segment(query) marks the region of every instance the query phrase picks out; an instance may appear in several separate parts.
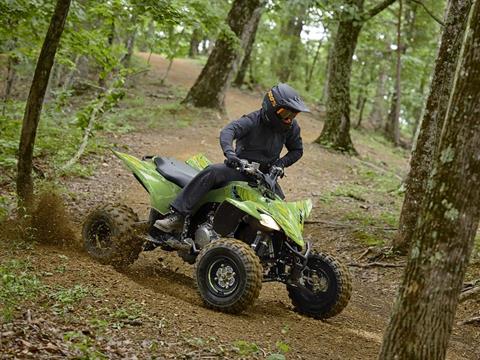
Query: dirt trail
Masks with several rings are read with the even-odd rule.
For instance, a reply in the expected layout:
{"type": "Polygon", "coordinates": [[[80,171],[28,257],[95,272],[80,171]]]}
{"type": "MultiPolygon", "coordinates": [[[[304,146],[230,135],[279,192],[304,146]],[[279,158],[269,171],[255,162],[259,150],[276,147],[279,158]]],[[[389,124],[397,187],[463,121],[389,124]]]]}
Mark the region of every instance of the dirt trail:
{"type": "MultiPolygon", "coordinates": [[[[194,287],[191,268],[174,255],[155,250],[141,255],[140,259],[122,274],[111,270],[105,271],[101,281],[106,284],[122,284],[110,287],[111,302],[118,298],[141,298],[152,312],[168,319],[180,333],[207,337],[214,336],[223,341],[245,340],[256,343],[265,348],[275,349],[275,342],[280,340],[289,344],[290,350],[286,358],[319,359],[371,359],[376,358],[395,292],[395,283],[400,279],[400,272],[395,269],[353,270],[354,290],[351,302],[343,313],[327,321],[317,321],[299,315],[293,312],[284,286],[280,284],[264,284],[260,297],[253,308],[241,316],[233,316],[212,311],[203,307],[194,287]]],[[[310,115],[301,114],[299,120],[305,145],[305,154],[301,161],[287,171],[287,176],[281,183],[290,199],[312,197],[316,192],[331,189],[335,181],[348,179],[351,175],[348,170],[348,164],[354,164],[355,160],[341,155],[333,154],[311,144],[320,132],[322,123],[310,115]]],[[[129,145],[129,152],[137,156],[145,154],[159,154],[184,159],[198,152],[203,152],[213,161],[222,161],[222,156],[218,143],[218,133],[228,120],[216,118],[181,129],[168,129],[164,131],[132,133],[118,138],[117,143],[129,145]]],[[[148,200],[146,193],[117,161],[108,159],[109,166],[98,170],[95,181],[85,181],[82,186],[91,192],[91,206],[96,204],[95,193],[113,187],[122,190],[121,200],[131,206],[142,215],[146,215],[148,200]]],[[[315,247],[332,253],[346,261],[351,261],[351,248],[342,230],[322,229],[318,227],[309,227],[306,235],[315,241],[315,247]]],[[[226,103],[228,118],[233,119],[259,108],[263,94],[251,95],[234,88],[228,91],[226,103]]],[[[175,60],[166,83],[186,88],[192,85],[201,68],[197,63],[187,60],[175,60]]],[[[460,331],[456,330],[452,342],[453,350],[449,352],[449,359],[468,359],[472,354],[468,339],[463,339],[460,331]]],[[[88,268],[90,273],[83,281],[98,281],[98,274],[105,268],[82,256],[76,259],[79,267],[88,268]]],[[[153,54],[150,60],[153,70],[148,76],[159,77],[163,75],[167,62],[159,56],[153,54]]],[[[145,328],[138,333],[146,337],[156,337],[154,333],[145,333],[145,328]]],[[[149,54],[139,54],[146,59],[149,54]]]]}

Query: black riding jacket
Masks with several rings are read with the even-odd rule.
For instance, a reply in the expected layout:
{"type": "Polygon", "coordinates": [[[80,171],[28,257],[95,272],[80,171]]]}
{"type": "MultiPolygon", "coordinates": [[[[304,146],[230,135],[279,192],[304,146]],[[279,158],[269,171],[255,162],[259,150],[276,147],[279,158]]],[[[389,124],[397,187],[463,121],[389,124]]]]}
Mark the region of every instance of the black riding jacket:
{"type": "Polygon", "coordinates": [[[279,165],[284,167],[288,167],[300,159],[303,154],[303,145],[300,133],[300,127],[295,119],[292,123],[292,127],[288,130],[284,132],[278,132],[273,130],[271,126],[262,114],[263,110],[259,110],[243,116],[237,120],[231,122],[223,128],[220,134],[220,144],[225,155],[229,151],[235,151],[236,155],[240,158],[260,163],[264,169],[268,169],[273,165],[279,165]],[[280,160],[280,154],[285,144],[288,151],[280,160]],[[233,149],[233,140],[236,140],[236,150],[233,149]]]}

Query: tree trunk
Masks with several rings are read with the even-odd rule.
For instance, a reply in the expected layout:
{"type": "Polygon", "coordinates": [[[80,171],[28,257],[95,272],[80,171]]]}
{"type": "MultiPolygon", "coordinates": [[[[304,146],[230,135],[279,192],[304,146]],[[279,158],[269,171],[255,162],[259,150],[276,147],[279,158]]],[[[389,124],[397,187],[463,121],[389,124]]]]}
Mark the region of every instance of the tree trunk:
{"type": "Polygon", "coordinates": [[[262,10],[263,1],[259,0],[235,0],[229,13],[227,19],[231,32],[225,31],[216,41],[215,46],[199,76],[187,95],[183,102],[192,104],[198,107],[214,108],[224,111],[225,94],[238,61],[240,49],[244,47],[253,29],[253,22],[255,13],[262,10]]]}
{"type": "MultiPolygon", "coordinates": [[[[380,359],[444,359],[465,274],[472,250],[480,216],[480,188],[477,183],[480,175],[480,77],[480,2],[476,1],[474,5],[460,65],[442,135],[440,144],[425,198],[422,204],[419,220],[412,237],[413,244],[398,297],[382,345],[380,359]]],[[[468,17],[468,12],[463,12],[462,16],[468,17]]],[[[449,33],[447,26],[443,33],[449,33]]]]}
{"type": "Polygon", "coordinates": [[[405,182],[406,192],[400,217],[399,230],[393,242],[393,246],[397,251],[404,252],[408,250],[419,213],[421,201],[426,191],[428,178],[436,155],[436,151],[448,106],[450,90],[453,86],[456,69],[471,4],[472,0],[451,0],[448,6],[444,29],[438,53],[429,95],[426,104],[418,138],[410,162],[410,171],[405,182]]]}
{"type": "Polygon", "coordinates": [[[246,73],[251,59],[251,55],[255,41],[255,39],[258,28],[263,11],[259,11],[255,13],[255,17],[253,20],[253,27],[251,32],[246,46],[245,51],[241,64],[237,73],[234,82],[233,80],[233,85],[237,87],[241,87],[243,85],[246,73]]]}
{"type": "Polygon", "coordinates": [[[161,80],[161,83],[164,84],[168,76],[173,65],[174,59],[174,57],[172,57],[168,59],[168,65],[166,70],[161,80]]]}
{"type": "Polygon", "coordinates": [[[54,61],[51,71],[51,75],[48,82],[47,87],[45,94],[45,99],[43,100],[48,103],[53,95],[53,90],[54,90],[57,83],[60,71],[61,71],[60,66],[57,61],[54,61]]]}
{"type": "MultiPolygon", "coordinates": [[[[328,98],[328,89],[330,70],[331,65],[332,61],[333,52],[334,46],[333,48],[332,44],[334,40],[330,39],[328,41],[328,49],[327,62],[325,68],[324,81],[324,85],[322,90],[321,103],[326,103],[326,102],[328,98]]],[[[336,31],[333,35],[332,33],[332,38],[335,39],[336,37],[336,31]]]]}
{"type": "MultiPolygon", "coordinates": [[[[115,16],[111,16],[110,30],[107,37],[107,48],[111,48],[115,39],[115,16]]],[[[105,68],[103,68],[99,76],[98,85],[100,89],[106,90],[107,82],[107,77],[108,75],[105,68]]]]}
{"type": "Polygon", "coordinates": [[[188,56],[191,58],[196,58],[198,55],[198,50],[202,37],[201,28],[197,27],[193,29],[192,35],[190,41],[189,51],[188,56]]]}
{"type": "MultiPolygon", "coordinates": [[[[418,127],[420,123],[422,115],[422,105],[419,104],[419,105],[414,108],[413,114],[414,120],[414,124],[412,134],[412,144],[414,144],[416,140],[415,137],[417,133],[418,127]]],[[[425,87],[427,80],[427,75],[425,70],[422,77],[422,78],[420,82],[419,87],[417,92],[419,97],[424,98],[425,87]]]]}
{"type": "MultiPolygon", "coordinates": [[[[329,66],[328,85],[327,83],[328,92],[325,123],[321,135],[315,142],[340,151],[357,153],[350,138],[350,81],[352,64],[352,60],[356,47],[362,24],[357,21],[352,20],[340,21],[334,42],[329,66]]],[[[363,0],[359,2],[363,4],[363,0]]]]}
{"type": "Polygon", "coordinates": [[[385,130],[386,137],[396,146],[398,146],[400,142],[399,122],[400,122],[401,93],[401,55],[403,50],[402,47],[401,35],[402,29],[402,19],[403,5],[402,0],[399,0],[399,5],[397,23],[397,44],[396,55],[397,53],[395,84],[395,88],[392,99],[392,105],[391,110],[387,119],[385,130]]]}
{"type": "Polygon", "coordinates": [[[249,67],[248,65],[249,83],[252,84],[257,84],[258,82],[257,78],[254,71],[253,63],[250,58],[249,67]]]}
{"type": "Polygon", "coordinates": [[[74,67],[70,70],[65,79],[63,86],[63,91],[65,91],[69,90],[72,86],[74,82],[75,76],[81,63],[82,55],[76,55],[74,63],[74,67]]]}
{"type": "Polygon", "coordinates": [[[138,15],[134,14],[131,19],[133,25],[133,29],[131,31],[128,35],[126,40],[125,45],[127,51],[123,57],[121,61],[122,63],[125,67],[129,67],[134,50],[135,40],[137,33],[137,16],[138,15]]]}
{"type": "Polygon", "coordinates": [[[397,107],[398,100],[397,91],[397,80],[395,80],[395,88],[392,94],[390,104],[390,108],[387,117],[385,121],[384,132],[385,137],[390,141],[397,147],[399,140],[398,134],[399,134],[398,130],[397,107]]]}
{"type": "Polygon", "coordinates": [[[362,96],[359,106],[359,111],[357,124],[356,124],[355,128],[359,128],[361,127],[361,123],[363,119],[363,114],[367,98],[366,96],[362,96]]]}
{"type": "Polygon", "coordinates": [[[36,134],[46,90],[55,55],[64,27],[71,0],[58,0],[49,27],[38,59],[27,102],[24,115],[19,147],[18,170],[16,183],[19,200],[19,208],[30,207],[33,195],[32,164],[33,152],[36,134]]]}
{"type": "Polygon", "coordinates": [[[331,59],[328,70],[328,92],[325,123],[322,132],[315,142],[338,151],[347,152],[356,154],[349,132],[350,128],[350,83],[352,63],[352,58],[354,54],[361,29],[364,22],[372,18],[384,10],[397,0],[384,0],[367,12],[363,11],[364,0],[346,0],[343,8],[346,13],[342,20],[340,21],[333,46],[331,59]],[[358,17],[354,17],[348,14],[351,10],[356,8],[358,17]],[[358,21],[359,16],[364,21],[358,21]]]}
{"type": "Polygon", "coordinates": [[[365,62],[360,58],[359,57],[360,68],[361,66],[360,74],[360,78],[357,84],[359,87],[359,89],[355,103],[355,109],[359,111],[361,104],[362,100],[365,94],[364,93],[367,88],[369,83],[367,73],[367,69],[366,62],[365,62]]]}
{"type": "Polygon", "coordinates": [[[385,85],[387,78],[386,72],[384,66],[380,64],[380,68],[377,85],[373,102],[372,111],[371,109],[370,118],[372,123],[375,129],[380,129],[382,125],[385,115],[384,107],[385,99],[385,85]]]}
{"type": "Polygon", "coordinates": [[[2,115],[5,115],[6,106],[12,92],[13,87],[16,75],[16,66],[19,62],[17,57],[12,55],[9,55],[8,59],[7,68],[7,77],[5,83],[5,87],[3,100],[4,104],[3,106],[2,115]]]}
{"type": "Polygon", "coordinates": [[[282,45],[278,47],[279,53],[277,59],[280,66],[278,67],[277,75],[280,81],[284,83],[289,81],[297,56],[300,43],[300,38],[306,14],[308,8],[305,2],[301,2],[293,5],[291,11],[294,12],[288,21],[282,32],[287,38],[282,45]],[[282,47],[286,44],[286,48],[282,47]]]}
{"type": "Polygon", "coordinates": [[[311,65],[309,69],[309,71],[307,71],[306,83],[305,90],[308,91],[310,90],[311,84],[313,78],[313,74],[318,60],[323,41],[321,38],[318,42],[317,48],[311,65]]]}

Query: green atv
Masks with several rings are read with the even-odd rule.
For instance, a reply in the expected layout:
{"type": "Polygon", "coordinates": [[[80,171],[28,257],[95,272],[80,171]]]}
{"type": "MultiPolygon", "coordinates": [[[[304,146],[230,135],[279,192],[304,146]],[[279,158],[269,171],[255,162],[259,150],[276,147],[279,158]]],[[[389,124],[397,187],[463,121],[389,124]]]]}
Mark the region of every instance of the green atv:
{"type": "Polygon", "coordinates": [[[346,307],[351,295],[351,281],[349,272],[339,261],[326,254],[313,252],[310,242],[305,242],[302,236],[304,222],[311,212],[312,204],[310,200],[291,202],[286,202],[274,193],[278,174],[265,174],[260,171],[258,164],[243,161],[237,169],[251,178],[250,182],[231,182],[210,191],[197,205],[192,215],[187,218],[182,229],[175,233],[165,233],[153,226],[156,220],[163,218],[169,211],[170,205],[180,191],[197,173],[211,163],[202,155],[197,155],[184,163],[171,158],[147,156],[140,160],[130,155],[114,151],[150,195],[151,209],[148,221],[140,221],[132,209],[123,205],[102,205],[87,217],[83,227],[84,246],[91,256],[102,263],[121,267],[129,265],[137,259],[141,251],[153,250],[157,247],[167,251],[177,251],[184,261],[195,265],[194,275],[199,293],[208,307],[228,313],[240,313],[253,304],[261,289],[263,282],[279,281],[285,284],[290,298],[296,311],[315,318],[323,319],[337,315],[346,307]]]}

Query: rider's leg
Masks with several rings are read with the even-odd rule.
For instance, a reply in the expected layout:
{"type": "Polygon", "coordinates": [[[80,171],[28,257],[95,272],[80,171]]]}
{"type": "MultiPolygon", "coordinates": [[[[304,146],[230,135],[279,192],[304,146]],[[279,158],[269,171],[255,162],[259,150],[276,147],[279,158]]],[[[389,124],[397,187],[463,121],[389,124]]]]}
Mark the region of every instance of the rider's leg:
{"type": "Polygon", "coordinates": [[[155,226],[167,233],[182,227],[185,216],[189,215],[195,206],[202,198],[210,190],[230,181],[248,181],[247,177],[238,171],[223,164],[215,164],[209,166],[194,177],[180,193],[171,205],[173,212],[166,217],[156,221],[155,226]]]}

